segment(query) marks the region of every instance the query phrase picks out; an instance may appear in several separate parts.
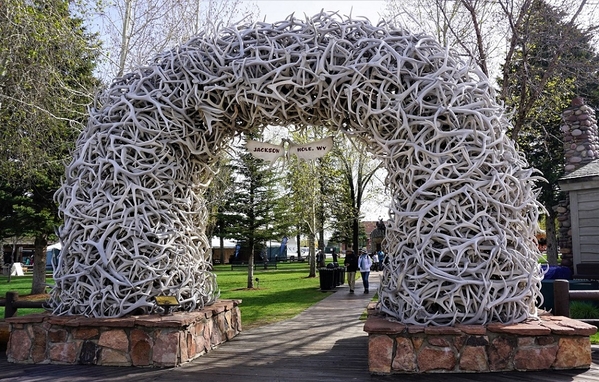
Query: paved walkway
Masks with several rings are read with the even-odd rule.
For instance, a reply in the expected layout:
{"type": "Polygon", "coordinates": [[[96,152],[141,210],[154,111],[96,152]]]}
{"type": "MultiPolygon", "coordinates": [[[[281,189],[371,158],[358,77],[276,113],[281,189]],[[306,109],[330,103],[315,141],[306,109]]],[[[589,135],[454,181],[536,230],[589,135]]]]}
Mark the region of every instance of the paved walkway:
{"type": "MultiPolygon", "coordinates": [[[[133,381],[208,381],[212,382],[269,381],[394,381],[411,382],[468,381],[503,382],[526,381],[599,381],[599,375],[596,363],[591,370],[469,374],[436,374],[373,376],[368,372],[367,335],[363,330],[364,321],[360,319],[374,293],[363,294],[360,280],[355,294],[349,294],[347,285],[340,286],[328,297],[290,320],[244,331],[232,340],[207,354],[183,366],[169,369],[146,369],[130,367],[112,367],[69,365],[19,365],[9,364],[4,357],[0,358],[0,379],[9,379],[13,381],[133,381]]],[[[379,273],[371,273],[372,292],[378,287],[379,273]]]]}

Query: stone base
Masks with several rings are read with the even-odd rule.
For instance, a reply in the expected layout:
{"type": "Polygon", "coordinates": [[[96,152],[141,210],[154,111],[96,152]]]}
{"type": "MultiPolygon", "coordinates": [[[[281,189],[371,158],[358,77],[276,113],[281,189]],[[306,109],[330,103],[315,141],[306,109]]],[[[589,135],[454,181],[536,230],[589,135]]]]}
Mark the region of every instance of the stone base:
{"type": "Polygon", "coordinates": [[[553,369],[568,369],[589,368],[592,362],[589,336],[596,333],[597,327],[570,318],[545,315],[536,320],[515,324],[492,323],[485,326],[469,325],[459,325],[448,327],[406,325],[390,320],[376,312],[372,303],[369,307],[369,316],[363,329],[369,334],[368,348],[369,370],[372,374],[425,373],[476,373],[514,371],[527,371],[553,369]]]}
{"type": "Polygon", "coordinates": [[[110,366],[174,367],[190,361],[208,352],[214,347],[231,339],[241,331],[240,300],[221,300],[196,312],[179,312],[166,316],[154,315],[131,316],[120,318],[89,318],[81,316],[55,316],[48,314],[36,314],[6,319],[10,326],[10,334],[7,350],[8,361],[13,363],[70,364],[88,364],[110,366]]]}

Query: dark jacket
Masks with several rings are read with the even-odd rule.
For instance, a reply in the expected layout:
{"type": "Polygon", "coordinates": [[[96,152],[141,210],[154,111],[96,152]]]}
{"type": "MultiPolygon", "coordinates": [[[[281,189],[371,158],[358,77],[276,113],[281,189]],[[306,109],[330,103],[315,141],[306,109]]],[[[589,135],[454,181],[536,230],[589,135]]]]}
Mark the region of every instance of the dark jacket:
{"type": "Polygon", "coordinates": [[[347,272],[357,272],[358,268],[358,257],[356,254],[352,253],[348,253],[347,255],[346,253],[344,264],[347,268],[347,272]]]}

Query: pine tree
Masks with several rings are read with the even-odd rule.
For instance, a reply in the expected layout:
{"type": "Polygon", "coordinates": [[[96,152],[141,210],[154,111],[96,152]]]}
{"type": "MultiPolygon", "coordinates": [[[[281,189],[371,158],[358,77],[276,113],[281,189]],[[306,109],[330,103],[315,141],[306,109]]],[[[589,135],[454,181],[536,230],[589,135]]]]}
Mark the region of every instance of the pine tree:
{"type": "Polygon", "coordinates": [[[281,239],[274,234],[280,234],[276,212],[277,196],[276,189],[280,181],[275,172],[265,161],[256,158],[246,151],[244,147],[239,147],[238,156],[233,159],[232,165],[235,174],[234,191],[227,203],[227,208],[223,212],[226,216],[227,220],[235,223],[229,227],[229,237],[245,242],[243,247],[249,250],[246,254],[248,263],[248,288],[254,288],[253,267],[257,260],[264,256],[265,242],[274,239],[281,239]]]}

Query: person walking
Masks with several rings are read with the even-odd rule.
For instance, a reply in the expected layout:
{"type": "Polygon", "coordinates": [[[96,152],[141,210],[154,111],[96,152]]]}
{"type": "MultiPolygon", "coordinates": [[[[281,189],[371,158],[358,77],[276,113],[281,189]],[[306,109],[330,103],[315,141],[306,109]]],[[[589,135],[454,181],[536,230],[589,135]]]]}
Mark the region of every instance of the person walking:
{"type": "Polygon", "coordinates": [[[383,270],[384,263],[386,258],[386,255],[382,249],[377,252],[377,256],[379,261],[379,270],[383,270]]]}
{"type": "Polygon", "coordinates": [[[326,257],[325,253],[321,250],[319,250],[316,255],[316,258],[318,267],[322,267],[322,268],[326,267],[326,263],[325,261],[326,257]]]}
{"type": "Polygon", "coordinates": [[[376,272],[380,270],[379,267],[379,262],[378,257],[375,253],[371,258],[373,262],[372,271],[376,272]]]}
{"type": "Polygon", "coordinates": [[[353,250],[347,250],[345,257],[344,264],[347,268],[347,281],[350,289],[349,293],[354,294],[356,273],[358,269],[358,257],[354,254],[353,250]]]}
{"type": "Polygon", "coordinates": [[[369,254],[365,253],[367,252],[363,250],[358,260],[358,267],[360,271],[363,282],[364,289],[364,293],[367,294],[369,293],[369,282],[368,277],[369,279],[370,270],[372,266],[372,260],[369,254]]]}

